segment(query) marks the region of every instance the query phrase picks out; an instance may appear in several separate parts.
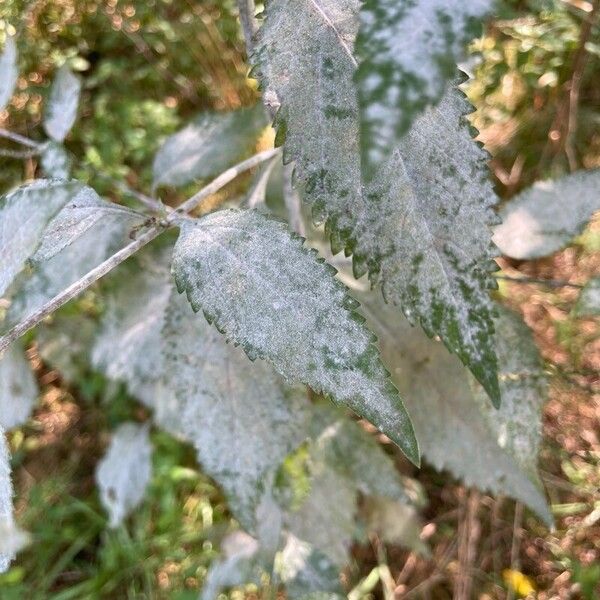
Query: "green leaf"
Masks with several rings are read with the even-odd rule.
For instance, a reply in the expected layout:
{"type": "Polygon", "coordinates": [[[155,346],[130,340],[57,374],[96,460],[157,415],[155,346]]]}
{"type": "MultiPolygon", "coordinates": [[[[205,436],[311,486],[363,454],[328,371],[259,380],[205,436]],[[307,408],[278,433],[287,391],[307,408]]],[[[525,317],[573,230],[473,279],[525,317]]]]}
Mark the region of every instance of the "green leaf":
{"type": "Polygon", "coordinates": [[[500,214],[503,221],[495,230],[493,240],[503,254],[512,258],[529,260],[549,255],[563,248],[577,235],[581,232],[590,219],[593,213],[600,210],[600,169],[587,171],[580,171],[558,179],[539,182],[519,194],[501,209],[500,214]]]}
{"type": "Polygon", "coordinates": [[[375,174],[378,167],[402,141],[402,137],[407,133],[420,114],[430,106],[440,103],[449,80],[455,77],[457,63],[466,55],[466,43],[481,33],[482,28],[479,22],[492,8],[493,0],[372,0],[367,0],[361,5],[359,34],[355,45],[360,65],[356,74],[361,115],[361,141],[363,164],[368,175],[375,174]]]}
{"type": "MultiPolygon", "coordinates": [[[[12,493],[11,472],[9,451],[3,427],[0,424],[0,524],[7,527],[13,525],[14,521],[12,499],[12,493]]],[[[12,553],[5,554],[0,552],[0,573],[6,572],[11,562],[14,557],[12,553]]]]}
{"type": "Polygon", "coordinates": [[[28,419],[38,395],[38,388],[29,363],[25,357],[22,346],[18,343],[13,343],[0,358],[0,426],[7,430],[22,424],[28,419]]]}
{"type": "Polygon", "coordinates": [[[591,279],[585,286],[581,292],[573,311],[574,315],[578,317],[593,317],[600,316],[600,276],[591,279]]]}
{"type": "Polygon", "coordinates": [[[205,179],[218,174],[239,160],[254,146],[260,133],[268,124],[263,107],[257,104],[255,107],[220,113],[207,112],[200,115],[182,130],[167,138],[156,154],[153,165],[153,186],[165,185],[180,186],[198,179],[205,179]]]}
{"type": "Polygon", "coordinates": [[[54,142],[50,142],[46,145],[41,157],[41,165],[44,172],[48,177],[55,179],[68,179],[70,175],[72,160],[62,144],[54,142]]]}
{"type": "Polygon", "coordinates": [[[15,41],[12,36],[5,37],[5,44],[3,52],[0,55],[0,112],[4,110],[12,96],[18,78],[17,57],[17,49],[15,41]]]}
{"type": "Polygon", "coordinates": [[[325,393],[369,420],[393,440],[413,462],[418,463],[418,449],[408,415],[396,390],[390,382],[374,345],[374,337],[353,310],[357,305],[349,297],[344,286],[334,279],[334,269],[316,258],[316,252],[305,249],[300,238],[290,233],[284,224],[270,219],[255,211],[220,210],[197,221],[186,221],[181,224],[181,232],[174,251],[172,269],[180,292],[185,291],[195,311],[203,310],[206,317],[233,342],[242,346],[250,358],[265,358],[287,379],[308,384],[316,391],[325,393]]]}
{"type": "Polygon", "coordinates": [[[51,88],[48,103],[44,115],[43,125],[46,132],[50,138],[57,142],[62,142],[70,131],[76,119],[81,89],[81,80],[74,74],[65,63],[57,72],[51,88]]]}
{"type": "Polygon", "coordinates": [[[295,160],[297,180],[304,186],[305,198],[312,205],[315,222],[325,221],[333,252],[353,253],[356,277],[368,271],[372,282],[381,284],[387,301],[399,305],[412,321],[419,321],[429,335],[439,335],[451,352],[455,352],[485,386],[493,401],[498,402],[497,364],[492,344],[493,323],[488,291],[496,285],[489,271],[495,268],[489,226],[497,221],[492,208],[496,199],[487,175],[486,155],[473,140],[465,116],[470,109],[461,91],[449,87],[438,105],[425,111],[415,122],[408,135],[378,167],[378,175],[365,185],[361,173],[358,108],[353,80],[355,65],[351,51],[357,24],[359,1],[307,0],[273,0],[266,5],[266,16],[258,36],[255,60],[267,101],[274,98],[281,104],[275,120],[279,142],[284,143],[284,161],[295,160]]]}
{"type": "Polygon", "coordinates": [[[110,517],[109,525],[114,528],[120,525],[123,521],[143,500],[147,486],[150,480],[152,465],[151,460],[152,448],[149,436],[148,426],[134,423],[123,423],[114,432],[107,452],[98,465],[96,472],[96,480],[99,488],[101,500],[110,517]]]}
{"type": "Polygon", "coordinates": [[[205,472],[214,478],[224,489],[234,514],[247,529],[255,529],[255,514],[261,498],[287,455],[299,446],[307,435],[307,416],[308,404],[305,387],[289,388],[266,362],[258,360],[252,363],[242,351],[227,344],[221,334],[194,314],[188,302],[174,291],[168,306],[163,330],[165,383],[167,388],[175,391],[181,428],[185,437],[193,442],[205,472]]]}
{"type": "Polygon", "coordinates": [[[144,216],[103,200],[90,188],[81,187],[49,223],[43,234],[39,248],[30,259],[32,272],[29,278],[24,278],[9,310],[9,320],[15,321],[31,313],[105,260],[129,241],[128,234],[134,226],[143,222],[144,216]]]}
{"type": "Polygon", "coordinates": [[[28,258],[35,252],[45,227],[49,220],[71,199],[82,189],[81,183],[47,180],[42,179],[20,187],[14,191],[0,198],[0,254],[2,261],[0,268],[0,297],[4,294],[15,277],[23,268],[28,258]]]}
{"type": "Polygon", "coordinates": [[[430,340],[391,310],[372,292],[356,291],[371,326],[378,333],[383,358],[391,370],[393,379],[404,394],[426,459],[437,469],[448,469],[467,484],[520,500],[530,507],[548,524],[552,521],[537,472],[537,456],[541,427],[541,412],[546,392],[538,354],[530,333],[520,320],[502,312],[496,326],[496,333],[502,401],[499,409],[492,409],[481,391],[466,374],[456,359],[446,353],[440,343],[430,340]]]}

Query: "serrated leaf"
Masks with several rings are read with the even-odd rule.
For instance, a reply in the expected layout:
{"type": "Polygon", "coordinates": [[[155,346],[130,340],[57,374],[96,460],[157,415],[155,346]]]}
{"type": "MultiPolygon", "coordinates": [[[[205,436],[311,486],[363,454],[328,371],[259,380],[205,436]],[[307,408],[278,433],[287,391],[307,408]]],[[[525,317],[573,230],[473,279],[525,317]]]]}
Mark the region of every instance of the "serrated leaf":
{"type": "Polygon", "coordinates": [[[580,171],[558,179],[539,182],[517,195],[501,209],[500,214],[503,221],[495,230],[493,240],[503,254],[512,258],[529,260],[549,255],[561,249],[583,230],[593,213],[600,210],[600,169],[587,171],[580,171]]]}
{"type": "Polygon", "coordinates": [[[47,180],[42,179],[23,186],[0,198],[0,254],[2,261],[0,268],[0,297],[4,294],[15,277],[23,268],[27,260],[35,251],[48,221],[71,199],[81,190],[81,183],[47,180]]]}
{"type": "Polygon", "coordinates": [[[259,134],[268,124],[263,107],[257,104],[255,107],[220,113],[209,112],[203,113],[180,131],[167,138],[156,154],[153,165],[153,186],[165,185],[180,186],[198,179],[204,179],[218,174],[242,158],[255,144],[259,134]]]}
{"type": "Polygon", "coordinates": [[[430,340],[395,313],[372,292],[355,292],[372,327],[378,334],[383,357],[391,371],[393,379],[405,395],[425,458],[437,469],[448,469],[467,484],[520,500],[530,507],[548,524],[552,521],[536,470],[541,423],[541,410],[545,397],[538,355],[529,333],[519,321],[500,317],[496,333],[498,343],[500,383],[503,400],[498,410],[492,409],[480,393],[474,396],[469,378],[455,358],[447,354],[440,343],[430,340]]]}
{"type": "MultiPolygon", "coordinates": [[[[0,425],[0,522],[6,527],[11,527],[14,523],[12,496],[11,470],[9,453],[4,430],[0,425]]],[[[11,552],[6,554],[0,552],[0,573],[4,573],[8,568],[14,556],[11,552]]]]}
{"type": "Polygon", "coordinates": [[[255,514],[260,501],[273,476],[284,460],[307,436],[307,401],[305,388],[289,388],[265,361],[250,362],[241,350],[229,346],[217,331],[195,315],[186,300],[174,291],[167,309],[163,331],[165,383],[177,395],[182,429],[186,438],[193,441],[205,472],[213,477],[224,488],[234,515],[249,529],[255,529],[255,514]]]}
{"type": "Polygon", "coordinates": [[[278,571],[282,581],[286,586],[286,597],[292,600],[306,600],[314,598],[332,599],[343,597],[343,591],[340,584],[338,568],[323,554],[307,543],[293,535],[289,534],[279,560],[278,571]]]}
{"type": "Polygon", "coordinates": [[[293,237],[284,224],[270,219],[255,211],[220,210],[194,222],[184,222],[174,251],[172,269],[179,290],[186,293],[195,311],[203,310],[208,319],[233,342],[241,345],[251,358],[262,357],[287,379],[305,383],[365,417],[392,439],[414,463],[418,463],[418,449],[408,415],[396,390],[390,382],[373,343],[374,337],[352,310],[356,305],[349,299],[346,288],[334,279],[331,267],[316,260],[315,253],[303,248],[301,238],[293,237]]]}
{"type": "Polygon", "coordinates": [[[591,317],[600,316],[600,277],[594,277],[585,286],[581,292],[573,311],[574,315],[578,317],[591,317]]]}
{"type": "Polygon", "coordinates": [[[5,41],[4,49],[0,57],[0,112],[4,110],[12,96],[18,78],[17,57],[17,49],[15,41],[12,36],[6,36],[5,41]]]}
{"type": "Polygon", "coordinates": [[[133,228],[143,222],[144,216],[134,212],[102,200],[91,188],[82,187],[49,223],[43,234],[39,248],[30,259],[32,271],[28,278],[23,277],[18,291],[9,310],[9,320],[15,321],[33,312],[61,291],[76,281],[130,241],[128,235],[133,228]]]}
{"type": "Polygon", "coordinates": [[[98,465],[96,472],[96,479],[102,503],[109,514],[109,526],[114,528],[120,525],[123,521],[143,500],[147,486],[150,480],[152,467],[151,460],[152,449],[147,426],[133,423],[123,423],[114,432],[107,452],[98,465]]]}
{"type": "Polygon", "coordinates": [[[38,389],[29,363],[24,355],[23,348],[18,342],[8,348],[0,358],[0,426],[7,430],[22,424],[28,419],[38,395],[38,389]]]}
{"type": "Polygon", "coordinates": [[[361,112],[361,143],[364,165],[368,173],[374,174],[378,167],[399,144],[417,118],[428,106],[437,104],[442,98],[448,81],[455,76],[457,63],[466,55],[466,44],[482,30],[480,20],[490,12],[493,6],[493,0],[418,0],[367,0],[362,5],[360,15],[360,28],[356,43],[356,51],[360,64],[356,74],[361,112]]]}
{"type": "Polygon", "coordinates": [[[458,355],[484,385],[494,402],[499,401],[495,356],[490,340],[494,330],[488,292],[496,284],[488,271],[493,268],[491,236],[488,226],[496,222],[492,207],[496,200],[487,174],[486,155],[472,139],[465,115],[470,109],[462,93],[453,86],[446,90],[438,106],[426,110],[414,123],[408,135],[378,167],[377,177],[363,184],[359,143],[359,115],[353,79],[355,69],[352,48],[357,25],[359,1],[273,0],[266,5],[266,16],[258,36],[255,63],[267,97],[276,96],[281,106],[276,117],[279,143],[284,142],[284,160],[296,160],[296,172],[317,223],[324,220],[334,253],[344,250],[354,255],[354,267],[357,277],[368,271],[372,282],[381,284],[388,302],[400,305],[413,321],[419,321],[429,335],[439,335],[450,350],[458,355]]]}
{"type": "Polygon", "coordinates": [[[70,131],[76,119],[81,89],[81,81],[71,70],[65,63],[57,72],[51,87],[50,94],[44,115],[43,123],[44,129],[50,138],[57,142],[62,142],[70,131]]]}
{"type": "Polygon", "coordinates": [[[56,179],[69,179],[71,168],[71,159],[69,155],[62,144],[54,142],[49,142],[42,153],[40,159],[41,165],[44,172],[48,177],[56,179]]]}

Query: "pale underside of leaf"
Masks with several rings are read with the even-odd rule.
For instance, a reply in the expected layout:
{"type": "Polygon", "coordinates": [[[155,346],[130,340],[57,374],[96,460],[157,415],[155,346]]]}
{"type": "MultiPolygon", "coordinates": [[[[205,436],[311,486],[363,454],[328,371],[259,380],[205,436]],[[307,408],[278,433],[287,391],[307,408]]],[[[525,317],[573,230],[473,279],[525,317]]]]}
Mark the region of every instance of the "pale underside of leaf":
{"type": "MultiPolygon", "coordinates": [[[[14,522],[13,511],[11,473],[9,452],[4,430],[0,425],[0,523],[7,527],[11,526],[14,522]]],[[[4,554],[0,553],[0,573],[4,573],[8,568],[11,561],[14,558],[12,554],[4,554]]]]}
{"type": "Polygon", "coordinates": [[[73,74],[67,65],[63,65],[57,72],[51,88],[50,95],[44,116],[43,125],[46,132],[50,138],[57,142],[62,142],[70,131],[76,118],[81,88],[81,82],[79,78],[73,74]]]}
{"type": "Polygon", "coordinates": [[[15,343],[7,349],[0,359],[0,426],[7,430],[22,424],[29,418],[31,411],[38,394],[38,389],[29,363],[26,358],[22,347],[19,343],[15,343]]]}
{"type": "Polygon", "coordinates": [[[2,259],[0,266],[0,297],[4,294],[15,277],[23,268],[27,259],[35,252],[46,224],[66,203],[78,193],[81,188],[80,183],[49,180],[38,180],[19,188],[0,199],[0,255],[2,259]]]}
{"type": "Polygon", "coordinates": [[[156,154],[153,165],[153,186],[168,185],[176,186],[183,185],[198,179],[203,179],[217,175],[243,157],[254,145],[261,130],[267,126],[267,121],[263,107],[257,104],[255,107],[220,113],[203,113],[194,121],[167,139],[156,154]]]}
{"type": "Polygon", "coordinates": [[[362,5],[360,15],[361,24],[356,43],[356,51],[361,61],[356,75],[361,113],[361,141],[363,164],[368,172],[374,173],[379,165],[403,142],[403,138],[417,118],[428,106],[437,104],[444,94],[447,82],[455,76],[457,63],[465,56],[467,42],[474,38],[482,28],[479,22],[492,8],[494,0],[367,0],[362,5]]]}
{"type": "Polygon", "coordinates": [[[438,342],[430,340],[395,313],[372,292],[356,291],[371,325],[378,334],[383,357],[391,371],[393,379],[404,394],[426,459],[438,469],[448,469],[467,484],[498,494],[510,496],[525,503],[547,523],[552,521],[537,473],[537,451],[540,433],[541,406],[544,400],[544,386],[534,347],[530,339],[524,346],[523,339],[529,337],[519,329],[514,329],[514,321],[501,320],[496,334],[501,362],[499,367],[502,402],[499,410],[492,409],[479,393],[474,397],[468,377],[455,358],[447,354],[438,342]]]}
{"type": "Polygon", "coordinates": [[[192,223],[184,222],[174,251],[172,268],[179,290],[186,292],[194,310],[202,310],[207,318],[234,343],[240,344],[251,358],[265,358],[288,380],[305,383],[365,417],[390,437],[412,461],[418,462],[418,450],[408,415],[396,390],[390,382],[373,343],[375,339],[353,310],[357,305],[347,296],[347,289],[333,278],[334,270],[323,262],[317,261],[316,252],[305,249],[300,238],[293,237],[284,225],[254,211],[221,210],[192,223]]]}
{"type": "Polygon", "coordinates": [[[182,433],[197,447],[199,460],[207,473],[216,479],[226,492],[233,512],[246,528],[253,529],[256,510],[262,495],[286,456],[296,448],[307,436],[307,415],[308,405],[305,387],[289,388],[265,361],[258,360],[252,363],[242,351],[227,344],[222,335],[194,313],[188,302],[174,291],[169,302],[163,330],[166,386],[177,394],[182,433]]]}
{"type": "Polygon", "coordinates": [[[4,49],[0,57],[0,111],[4,110],[8,103],[13,93],[18,76],[17,61],[17,49],[14,37],[10,36],[6,36],[4,49]]]}
{"type": "Polygon", "coordinates": [[[591,279],[585,286],[581,292],[574,309],[574,314],[579,317],[595,317],[600,316],[600,276],[591,279]]]}
{"type": "Polygon", "coordinates": [[[580,233],[595,212],[600,210],[600,169],[576,172],[558,179],[539,182],[519,194],[508,203],[500,212],[503,223],[495,228],[493,240],[503,254],[512,258],[529,260],[546,256],[558,251],[569,243],[571,239],[580,233]]]}
{"type": "Polygon", "coordinates": [[[489,272],[493,268],[490,226],[496,221],[493,210],[496,199],[487,176],[486,155],[472,139],[465,115],[470,109],[462,93],[454,87],[446,88],[440,103],[421,114],[402,143],[379,164],[376,178],[364,185],[361,169],[358,108],[353,80],[356,65],[351,52],[357,25],[359,1],[334,2],[330,0],[273,0],[266,5],[266,16],[258,37],[255,65],[264,88],[281,103],[275,122],[278,129],[278,142],[284,143],[284,161],[295,160],[297,180],[302,184],[305,198],[312,206],[315,222],[325,221],[334,252],[352,253],[357,276],[369,271],[372,282],[381,284],[388,302],[400,305],[411,321],[419,321],[429,335],[439,335],[449,349],[457,354],[483,384],[495,403],[498,399],[496,362],[491,340],[493,332],[492,310],[487,292],[496,285],[489,272]]]}
{"type": "Polygon", "coordinates": [[[96,477],[102,503],[109,514],[109,526],[118,527],[123,521],[142,501],[151,476],[151,460],[152,448],[149,437],[148,426],[131,423],[124,423],[117,428],[113,434],[108,451],[98,465],[96,477]]]}
{"type": "Polygon", "coordinates": [[[43,235],[39,248],[31,258],[32,272],[20,281],[21,285],[9,310],[9,319],[13,322],[35,311],[61,291],[72,284],[124,246],[130,241],[128,235],[136,225],[143,221],[143,216],[102,200],[89,188],[82,188],[49,223],[43,235]]]}

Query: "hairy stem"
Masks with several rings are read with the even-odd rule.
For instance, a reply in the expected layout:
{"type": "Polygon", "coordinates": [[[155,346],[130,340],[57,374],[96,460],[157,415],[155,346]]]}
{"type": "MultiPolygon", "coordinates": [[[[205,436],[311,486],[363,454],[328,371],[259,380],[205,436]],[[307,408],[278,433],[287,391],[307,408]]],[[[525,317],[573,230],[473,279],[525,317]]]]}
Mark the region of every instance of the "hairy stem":
{"type": "Polygon", "coordinates": [[[215,193],[243,172],[275,156],[281,150],[271,149],[260,153],[228,169],[177,208],[169,213],[165,220],[151,227],[137,239],[99,265],[12,328],[0,339],[0,356],[10,344],[66,303],[75,297],[153,240],[165,230],[199,206],[203,200],[215,193]]]}
{"type": "Polygon", "coordinates": [[[237,0],[237,2],[239,13],[239,17],[243,32],[245,41],[247,57],[250,57],[254,48],[254,41],[253,39],[258,29],[255,17],[255,7],[254,0],[237,0]]]}
{"type": "Polygon", "coordinates": [[[565,280],[553,280],[523,276],[524,277],[516,277],[500,274],[495,274],[496,279],[499,279],[522,284],[529,284],[531,283],[545,285],[552,288],[569,287],[581,289],[585,286],[579,284],[575,284],[565,280]]]}

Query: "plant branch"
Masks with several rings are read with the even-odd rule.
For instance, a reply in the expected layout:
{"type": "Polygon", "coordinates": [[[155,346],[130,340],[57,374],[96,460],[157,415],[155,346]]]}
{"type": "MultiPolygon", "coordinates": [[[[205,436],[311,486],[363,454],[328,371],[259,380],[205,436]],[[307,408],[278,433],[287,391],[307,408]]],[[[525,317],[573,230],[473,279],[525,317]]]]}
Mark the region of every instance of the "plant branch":
{"type": "Polygon", "coordinates": [[[237,0],[237,2],[239,13],[239,17],[243,32],[245,41],[247,57],[250,57],[254,48],[254,36],[257,32],[258,28],[255,16],[255,7],[254,0],[237,0]]]}
{"type": "Polygon", "coordinates": [[[281,150],[273,149],[259,153],[227,170],[177,208],[171,211],[164,220],[154,225],[138,238],[110,257],[60,293],[8,331],[0,340],[0,356],[10,344],[66,303],[75,297],[153,240],[169,227],[174,224],[200,205],[202,201],[219,190],[241,173],[275,156],[281,150]]]}
{"type": "Polygon", "coordinates": [[[517,277],[501,274],[497,274],[494,276],[498,279],[524,284],[528,284],[532,283],[544,285],[554,288],[566,287],[570,287],[579,289],[583,289],[583,285],[572,283],[566,280],[553,280],[523,276],[524,277],[517,277]]]}
{"type": "Polygon", "coordinates": [[[40,152],[40,148],[31,148],[27,150],[22,150],[0,149],[0,156],[5,157],[17,159],[23,159],[30,158],[34,156],[40,152]]]}
{"type": "Polygon", "coordinates": [[[37,150],[38,150],[45,144],[36,142],[27,137],[21,135],[7,130],[0,127],[0,136],[13,141],[37,150]]]}

